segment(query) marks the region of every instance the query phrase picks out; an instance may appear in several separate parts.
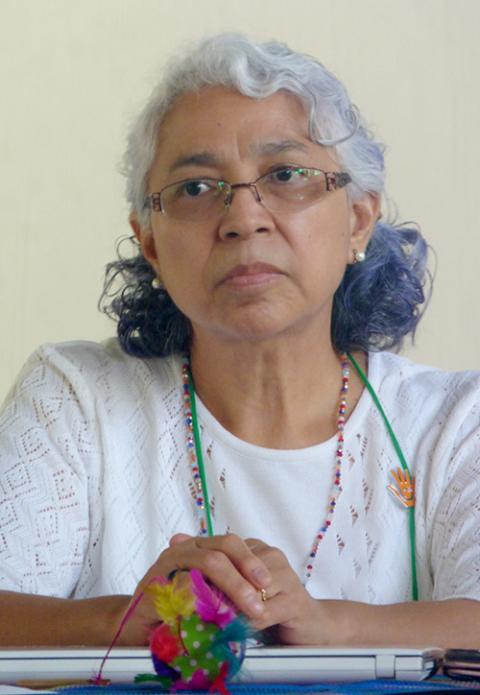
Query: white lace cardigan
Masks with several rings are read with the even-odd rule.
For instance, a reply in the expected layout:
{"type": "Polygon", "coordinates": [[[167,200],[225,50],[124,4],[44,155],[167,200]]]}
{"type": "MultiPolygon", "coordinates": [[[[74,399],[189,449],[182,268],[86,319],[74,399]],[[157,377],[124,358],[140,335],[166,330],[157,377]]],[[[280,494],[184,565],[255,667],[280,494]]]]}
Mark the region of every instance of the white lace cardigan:
{"type": "MultiPolygon", "coordinates": [[[[179,358],[138,359],[125,355],[114,338],[104,344],[77,342],[43,346],[30,358],[5,402],[0,417],[0,589],[67,597],[84,597],[132,591],[175,532],[197,533],[198,524],[186,451],[179,358]]],[[[480,598],[480,375],[476,373],[447,373],[413,364],[388,352],[369,355],[369,377],[386,410],[416,480],[416,555],[420,599],[480,598]]],[[[407,513],[386,489],[398,460],[383,422],[366,390],[346,424],[343,484],[333,522],[320,547],[308,588],[313,596],[386,603],[410,600],[411,586],[407,513]]],[[[253,446],[234,437],[199,403],[198,408],[215,531],[260,538],[281,548],[301,577],[314,534],[324,517],[334,469],[335,439],[301,450],[280,451],[253,446]]]]}

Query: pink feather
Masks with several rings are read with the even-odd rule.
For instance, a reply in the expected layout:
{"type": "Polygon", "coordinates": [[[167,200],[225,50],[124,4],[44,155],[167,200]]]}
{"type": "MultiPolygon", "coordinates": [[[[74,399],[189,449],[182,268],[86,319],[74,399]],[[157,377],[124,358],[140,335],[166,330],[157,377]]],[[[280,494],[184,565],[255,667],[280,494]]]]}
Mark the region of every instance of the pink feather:
{"type": "Polygon", "coordinates": [[[211,587],[205,580],[199,570],[193,569],[190,572],[192,586],[192,590],[196,598],[196,609],[199,616],[202,620],[216,624],[222,629],[231,622],[233,621],[236,616],[235,610],[228,602],[228,600],[222,592],[214,587],[211,587]]]}

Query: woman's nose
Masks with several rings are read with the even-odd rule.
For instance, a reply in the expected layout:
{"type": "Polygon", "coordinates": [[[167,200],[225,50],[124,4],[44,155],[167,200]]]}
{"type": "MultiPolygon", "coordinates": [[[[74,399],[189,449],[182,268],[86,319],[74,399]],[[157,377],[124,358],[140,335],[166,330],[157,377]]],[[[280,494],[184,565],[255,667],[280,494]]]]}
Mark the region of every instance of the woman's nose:
{"type": "Polygon", "coordinates": [[[256,187],[251,184],[239,184],[233,186],[226,200],[226,209],[220,221],[219,234],[222,239],[246,238],[252,234],[270,232],[275,225],[271,215],[262,203],[256,187]]]}

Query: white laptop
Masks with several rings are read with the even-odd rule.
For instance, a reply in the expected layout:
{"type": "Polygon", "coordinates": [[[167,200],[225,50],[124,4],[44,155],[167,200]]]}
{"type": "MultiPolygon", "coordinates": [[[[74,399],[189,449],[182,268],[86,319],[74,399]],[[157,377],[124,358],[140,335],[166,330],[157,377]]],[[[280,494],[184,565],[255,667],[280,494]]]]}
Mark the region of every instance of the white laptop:
{"type": "MultiPolygon", "coordinates": [[[[235,680],[252,683],[311,683],[325,681],[353,681],[383,678],[414,681],[424,679],[435,672],[444,651],[437,648],[414,649],[398,648],[313,648],[284,646],[274,647],[248,647],[243,665],[235,680]]],[[[15,684],[26,681],[88,680],[97,674],[106,650],[102,648],[8,648],[0,649],[0,684],[15,684]]],[[[114,648],[107,660],[103,672],[103,677],[114,683],[132,683],[135,676],[140,673],[154,673],[149,651],[144,648],[114,648]]]]}

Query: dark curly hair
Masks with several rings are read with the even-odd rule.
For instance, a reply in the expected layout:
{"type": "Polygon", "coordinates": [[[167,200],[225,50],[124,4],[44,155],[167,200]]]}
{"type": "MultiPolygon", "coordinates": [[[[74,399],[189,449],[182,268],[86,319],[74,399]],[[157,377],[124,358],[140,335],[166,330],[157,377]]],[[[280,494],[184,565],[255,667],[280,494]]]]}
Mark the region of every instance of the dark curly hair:
{"type": "MultiPolygon", "coordinates": [[[[348,266],[341,283],[334,295],[331,328],[332,343],[338,351],[399,349],[407,335],[413,335],[429,294],[430,275],[426,266],[428,247],[420,232],[412,226],[395,226],[378,221],[367,249],[365,261],[348,266]]],[[[118,246],[119,259],[107,265],[104,290],[99,304],[101,309],[117,322],[118,337],[124,351],[132,355],[145,357],[160,356],[188,352],[192,336],[190,320],[177,308],[165,289],[152,287],[154,272],[143,256],[134,237],[123,239],[131,241],[137,252],[133,257],[123,257],[118,246]]]]}

